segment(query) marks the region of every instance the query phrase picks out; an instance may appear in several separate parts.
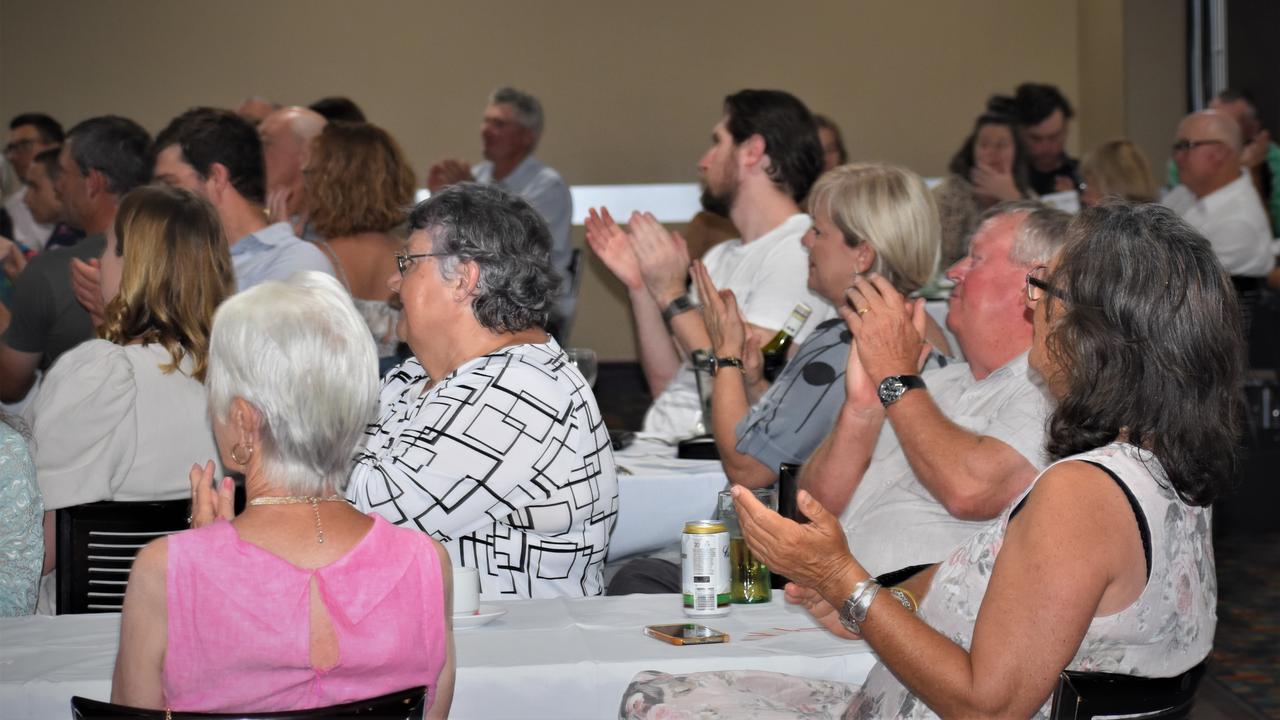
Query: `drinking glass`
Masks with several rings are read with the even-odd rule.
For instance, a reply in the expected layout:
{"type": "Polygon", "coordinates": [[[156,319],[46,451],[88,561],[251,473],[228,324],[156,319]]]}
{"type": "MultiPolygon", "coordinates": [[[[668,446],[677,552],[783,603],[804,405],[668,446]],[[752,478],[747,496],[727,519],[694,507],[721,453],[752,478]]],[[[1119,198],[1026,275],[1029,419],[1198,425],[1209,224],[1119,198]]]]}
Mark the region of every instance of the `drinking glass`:
{"type": "Polygon", "coordinates": [[[568,361],[576,367],[590,386],[594,385],[597,377],[598,367],[598,360],[595,351],[587,348],[567,348],[565,351],[568,361]]]}

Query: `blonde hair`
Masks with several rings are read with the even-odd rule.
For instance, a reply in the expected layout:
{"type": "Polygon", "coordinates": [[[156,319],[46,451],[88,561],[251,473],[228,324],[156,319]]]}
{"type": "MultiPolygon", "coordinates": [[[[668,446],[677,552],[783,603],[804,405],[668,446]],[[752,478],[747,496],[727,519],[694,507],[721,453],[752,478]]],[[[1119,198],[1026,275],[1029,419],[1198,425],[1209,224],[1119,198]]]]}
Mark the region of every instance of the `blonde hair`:
{"type": "Polygon", "coordinates": [[[172,362],[161,367],[165,373],[176,371],[187,356],[192,360],[191,376],[203,382],[207,364],[210,332],[215,308],[236,289],[227,240],[215,211],[208,201],[189,191],[155,184],[134,190],[123,199],[115,220],[116,253],[124,259],[119,291],[104,310],[105,320],[98,333],[102,339],[121,345],[136,341],[146,344],[159,343],[169,352],[172,362]]]}
{"type": "Polygon", "coordinates": [[[853,163],[834,168],[819,179],[810,193],[810,208],[814,214],[827,213],[850,247],[866,242],[875,250],[875,259],[871,269],[888,279],[898,291],[907,295],[927,283],[936,272],[940,256],[941,234],[938,210],[934,198],[918,175],[902,167],[880,163],[853,163]]]}
{"type": "Polygon", "coordinates": [[[1117,197],[1134,202],[1153,202],[1157,199],[1158,191],[1147,160],[1141,149],[1129,140],[1121,139],[1107,142],[1089,152],[1084,158],[1080,166],[1081,175],[1087,184],[1094,185],[1101,197],[1117,197]]]}

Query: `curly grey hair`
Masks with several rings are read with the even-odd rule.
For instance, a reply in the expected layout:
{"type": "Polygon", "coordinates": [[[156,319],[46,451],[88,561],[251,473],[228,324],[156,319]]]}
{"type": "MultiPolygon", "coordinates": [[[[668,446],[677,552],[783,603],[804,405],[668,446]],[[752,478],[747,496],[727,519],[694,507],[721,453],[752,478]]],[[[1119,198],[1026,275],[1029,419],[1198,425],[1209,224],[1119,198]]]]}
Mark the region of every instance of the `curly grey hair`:
{"type": "Polygon", "coordinates": [[[514,332],[545,326],[562,281],[550,263],[551,236],[545,221],[525,200],[498,187],[473,183],[459,183],[445,189],[414,207],[409,216],[410,231],[426,230],[433,239],[432,252],[446,253],[437,264],[446,281],[455,278],[459,262],[474,262],[479,269],[479,279],[472,301],[473,314],[482,326],[494,332],[514,332]]]}

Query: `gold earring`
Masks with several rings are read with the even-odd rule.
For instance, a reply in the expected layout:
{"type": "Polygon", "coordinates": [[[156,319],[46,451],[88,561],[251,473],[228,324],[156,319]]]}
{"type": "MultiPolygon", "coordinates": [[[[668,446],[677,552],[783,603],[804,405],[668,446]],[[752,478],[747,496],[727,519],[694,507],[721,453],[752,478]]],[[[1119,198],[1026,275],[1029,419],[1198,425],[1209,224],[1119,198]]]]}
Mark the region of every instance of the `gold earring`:
{"type": "Polygon", "coordinates": [[[238,455],[242,448],[242,443],[236,443],[231,450],[230,454],[233,461],[241,465],[246,465],[252,457],[254,449],[251,443],[245,443],[244,450],[247,454],[245,458],[241,459],[238,455]]]}

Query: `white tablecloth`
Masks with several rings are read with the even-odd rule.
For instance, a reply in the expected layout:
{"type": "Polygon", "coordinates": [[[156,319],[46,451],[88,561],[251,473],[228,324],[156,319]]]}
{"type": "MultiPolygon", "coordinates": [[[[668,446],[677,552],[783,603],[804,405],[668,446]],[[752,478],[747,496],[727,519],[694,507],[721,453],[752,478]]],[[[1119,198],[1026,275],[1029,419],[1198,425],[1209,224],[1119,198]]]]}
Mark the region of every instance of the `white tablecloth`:
{"type": "MultiPolygon", "coordinates": [[[[648,669],[679,673],[719,669],[757,669],[846,682],[862,682],[875,660],[865,643],[841,640],[816,626],[804,610],[787,605],[776,592],[774,602],[753,606],[734,606],[730,615],[702,622],[731,636],[728,644],[676,647],[641,635],[643,625],[684,622],[678,595],[640,595],[562,600],[536,600],[495,603],[509,612],[487,626],[455,632],[459,670],[451,716],[454,720],[535,719],[597,719],[616,717],[623,692],[635,673],[648,669]],[[771,636],[749,640],[752,632],[771,632],[771,636]]],[[[108,700],[120,615],[93,615],[0,619],[0,716],[16,720],[69,717],[69,700],[72,694],[108,700]]]]}
{"type": "Polygon", "coordinates": [[[611,538],[608,559],[614,561],[643,552],[650,552],[678,543],[685,521],[713,518],[718,493],[726,487],[727,479],[719,460],[684,460],[675,458],[676,448],[662,441],[640,438],[630,447],[614,454],[618,465],[619,499],[619,515],[611,538]]]}

